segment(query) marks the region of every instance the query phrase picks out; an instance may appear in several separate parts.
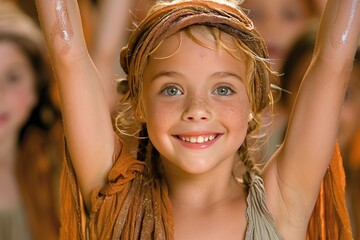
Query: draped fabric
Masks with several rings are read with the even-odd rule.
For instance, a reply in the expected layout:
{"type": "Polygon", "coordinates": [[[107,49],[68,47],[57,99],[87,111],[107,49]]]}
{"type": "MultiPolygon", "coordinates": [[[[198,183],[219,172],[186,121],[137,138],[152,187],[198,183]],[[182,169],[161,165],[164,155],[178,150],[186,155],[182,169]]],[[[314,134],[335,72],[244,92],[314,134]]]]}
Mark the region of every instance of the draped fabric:
{"type": "MultiPolygon", "coordinates": [[[[116,161],[108,176],[108,182],[103,188],[94,190],[91,199],[91,208],[87,214],[76,180],[75,173],[68,154],[65,162],[61,180],[62,196],[62,208],[60,238],[65,239],[154,239],[167,239],[172,240],[174,236],[174,222],[171,203],[168,196],[167,186],[164,180],[156,180],[152,181],[147,178],[147,167],[144,162],[137,160],[123,147],[115,157],[116,161]]],[[[345,180],[341,157],[337,147],[323,182],[319,198],[310,221],[307,236],[307,240],[337,239],[346,240],[351,239],[351,230],[344,196],[345,180]]],[[[249,240],[256,239],[282,239],[275,229],[272,217],[267,208],[263,180],[255,174],[248,191],[246,216],[248,224],[245,239],[249,240]]]]}
{"type": "Polygon", "coordinates": [[[320,193],[310,220],[307,235],[307,240],[325,240],[329,239],[334,240],[352,240],[352,235],[349,217],[346,205],[345,196],[345,176],[342,159],[338,145],[337,145],[334,152],[332,160],[322,183],[320,193]]]}
{"type": "Polygon", "coordinates": [[[252,240],[256,239],[267,240],[279,240],[283,238],[277,233],[273,219],[267,207],[265,190],[263,181],[260,176],[255,174],[251,174],[251,183],[248,189],[247,204],[246,217],[248,225],[246,231],[245,240],[252,240]]]}
{"type": "MultiPolygon", "coordinates": [[[[108,176],[108,183],[102,188],[94,189],[91,199],[91,208],[87,214],[77,183],[75,173],[67,152],[61,181],[62,195],[62,207],[60,239],[144,239],[174,239],[174,222],[171,203],[169,199],[167,187],[165,180],[151,180],[147,178],[147,167],[144,162],[137,160],[123,147],[116,157],[116,161],[108,176]]],[[[277,234],[272,218],[267,208],[263,183],[260,177],[256,176],[249,189],[250,193],[247,198],[247,218],[249,225],[246,239],[258,239],[259,235],[263,239],[281,239],[277,234]]]]}
{"type": "Polygon", "coordinates": [[[63,194],[62,199],[62,223],[60,237],[62,239],[122,239],[126,240],[131,239],[173,239],[174,225],[170,201],[168,197],[168,191],[165,181],[156,179],[152,180],[147,177],[147,168],[144,162],[136,160],[125,148],[121,148],[120,153],[115,155],[115,163],[108,176],[108,182],[103,188],[94,190],[91,197],[91,208],[88,214],[86,213],[82,199],[76,180],[75,174],[68,153],[66,160],[62,177],[61,184],[63,194]]]}

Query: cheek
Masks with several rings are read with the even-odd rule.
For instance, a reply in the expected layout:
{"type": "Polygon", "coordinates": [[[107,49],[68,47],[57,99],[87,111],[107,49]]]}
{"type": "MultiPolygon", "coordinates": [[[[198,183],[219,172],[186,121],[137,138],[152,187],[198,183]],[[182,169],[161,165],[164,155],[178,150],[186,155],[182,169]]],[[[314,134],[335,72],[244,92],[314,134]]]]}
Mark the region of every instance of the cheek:
{"type": "Polygon", "coordinates": [[[23,121],[24,121],[28,118],[36,103],[37,99],[35,92],[33,89],[19,89],[10,96],[10,102],[12,111],[23,121]]]}
{"type": "Polygon", "coordinates": [[[146,120],[145,120],[148,127],[148,130],[157,129],[157,132],[162,132],[166,130],[172,123],[176,118],[181,111],[180,108],[173,103],[168,103],[168,104],[158,101],[150,99],[146,99],[146,101],[144,107],[146,116],[146,120]]]}
{"type": "Polygon", "coordinates": [[[174,104],[171,106],[167,106],[167,104],[156,103],[150,104],[151,102],[145,107],[146,117],[146,122],[148,135],[151,142],[156,148],[161,153],[168,151],[169,147],[171,143],[169,136],[171,132],[172,127],[176,126],[177,121],[179,118],[178,113],[179,115],[180,109],[174,108],[174,104]]]}
{"type": "Polygon", "coordinates": [[[227,104],[223,104],[216,106],[216,110],[218,117],[224,121],[226,121],[234,130],[235,128],[238,133],[238,131],[245,132],[247,131],[248,119],[250,112],[250,105],[247,99],[242,99],[242,100],[227,104]]]}

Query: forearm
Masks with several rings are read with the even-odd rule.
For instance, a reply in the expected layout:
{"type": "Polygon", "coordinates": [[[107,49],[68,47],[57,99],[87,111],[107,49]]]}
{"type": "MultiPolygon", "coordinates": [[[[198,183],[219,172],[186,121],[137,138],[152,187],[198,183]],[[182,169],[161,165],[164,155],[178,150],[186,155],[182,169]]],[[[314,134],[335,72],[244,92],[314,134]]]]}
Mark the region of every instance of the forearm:
{"type": "Polygon", "coordinates": [[[53,65],[60,92],[61,103],[65,121],[65,127],[72,128],[77,128],[77,121],[81,122],[89,116],[105,114],[101,111],[105,102],[101,82],[98,76],[97,71],[89,55],[84,38],[82,30],[82,25],[78,5],[76,0],[36,0],[40,22],[42,27],[53,65]],[[85,110],[84,106],[93,106],[93,110],[89,109],[84,116],[79,116],[79,109],[85,110]]]}
{"type": "Polygon", "coordinates": [[[76,0],[36,0],[40,20],[50,54],[59,88],[64,124],[64,128],[70,154],[85,201],[89,207],[90,192],[96,187],[100,186],[104,183],[107,174],[112,165],[112,156],[114,148],[114,138],[112,125],[110,115],[104,94],[103,88],[96,69],[88,53],[83,35],[78,5],[76,0]]]}
{"type": "Polygon", "coordinates": [[[341,111],[347,83],[349,81],[360,30],[360,10],[357,6],[358,2],[353,0],[328,0],[321,22],[316,45],[312,62],[302,82],[291,117],[284,144],[282,155],[285,160],[280,162],[280,168],[287,169],[281,172],[281,178],[286,179],[289,184],[301,192],[312,209],[312,202],[308,199],[316,199],[320,184],[331,158],[336,139],[341,111]]]}
{"type": "MultiPolygon", "coordinates": [[[[346,89],[350,77],[360,32],[360,13],[358,5],[358,0],[328,0],[321,22],[314,51],[312,62],[303,80],[294,114],[300,115],[304,113],[310,117],[306,118],[309,129],[308,138],[318,137],[323,139],[318,141],[321,147],[329,141],[328,145],[332,143],[333,139],[337,134],[337,128],[346,89]],[[326,138],[328,132],[330,138],[326,138]]],[[[304,128],[295,128],[300,130],[304,135],[304,128]]],[[[330,156],[333,149],[329,149],[330,156]]]]}
{"type": "Polygon", "coordinates": [[[74,57],[80,57],[86,53],[86,47],[84,39],[78,6],[76,1],[72,0],[36,0],[39,18],[41,25],[52,60],[54,62],[65,60],[69,61],[71,59],[75,61],[74,57]]]}
{"type": "MultiPolygon", "coordinates": [[[[337,71],[342,68],[347,72],[351,71],[354,57],[359,40],[360,28],[360,4],[359,0],[328,0],[324,12],[319,30],[316,44],[314,52],[314,60],[322,59],[319,63],[325,63],[331,72],[333,70],[337,71]]],[[[348,79],[343,80],[347,81],[348,79]]]]}
{"type": "MultiPolygon", "coordinates": [[[[121,47],[121,44],[126,42],[126,38],[129,32],[129,24],[131,20],[131,16],[130,9],[133,4],[133,0],[101,0],[100,4],[99,23],[97,27],[96,34],[94,37],[94,45],[91,52],[93,56],[101,55],[112,60],[119,55],[119,51],[121,47]]],[[[95,56],[94,58],[96,63],[95,56]]]]}
{"type": "Polygon", "coordinates": [[[129,31],[129,25],[131,18],[130,9],[134,2],[133,0],[102,0],[100,3],[100,10],[98,23],[94,38],[93,45],[90,52],[96,65],[102,80],[107,99],[111,110],[114,110],[119,97],[116,91],[116,87],[114,82],[114,78],[119,76],[122,72],[118,60],[121,48],[125,45],[129,31]]]}

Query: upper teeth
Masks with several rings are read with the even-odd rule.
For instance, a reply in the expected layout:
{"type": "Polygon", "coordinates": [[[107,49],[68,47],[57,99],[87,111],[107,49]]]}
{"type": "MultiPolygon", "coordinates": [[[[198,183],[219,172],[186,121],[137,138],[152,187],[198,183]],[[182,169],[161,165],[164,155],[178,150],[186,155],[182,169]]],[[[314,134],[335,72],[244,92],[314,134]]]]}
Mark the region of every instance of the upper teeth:
{"type": "Polygon", "coordinates": [[[202,136],[194,137],[196,136],[188,137],[184,137],[180,136],[180,139],[183,141],[194,143],[202,143],[207,142],[212,140],[217,136],[215,135],[211,135],[209,136],[202,136]]]}

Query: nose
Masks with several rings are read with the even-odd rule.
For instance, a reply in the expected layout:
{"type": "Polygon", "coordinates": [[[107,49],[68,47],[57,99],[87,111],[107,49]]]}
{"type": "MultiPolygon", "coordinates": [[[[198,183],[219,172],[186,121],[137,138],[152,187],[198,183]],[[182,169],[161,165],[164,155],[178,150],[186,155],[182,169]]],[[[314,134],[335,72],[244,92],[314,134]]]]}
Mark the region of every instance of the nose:
{"type": "Polygon", "coordinates": [[[184,121],[203,121],[210,120],[212,115],[210,106],[208,100],[204,98],[192,98],[187,101],[182,117],[184,121]]]}

